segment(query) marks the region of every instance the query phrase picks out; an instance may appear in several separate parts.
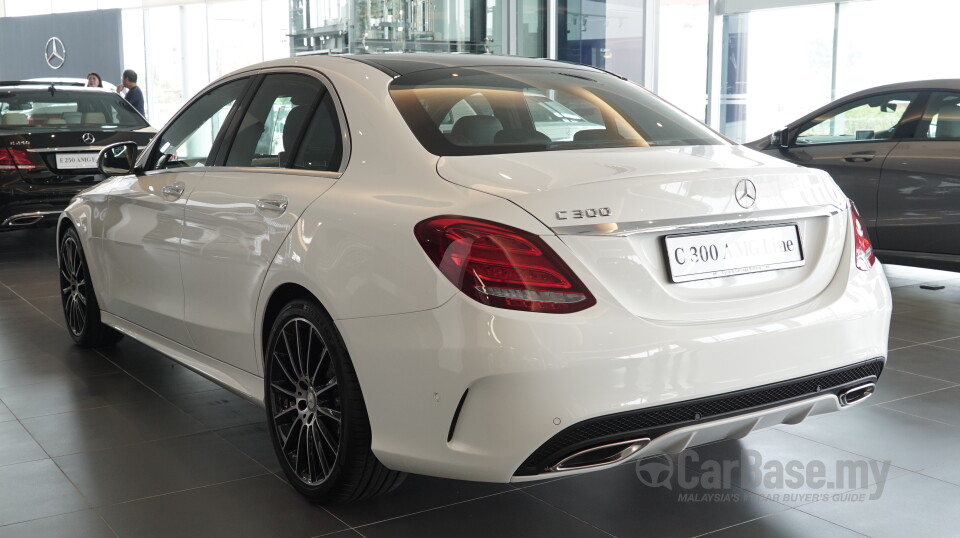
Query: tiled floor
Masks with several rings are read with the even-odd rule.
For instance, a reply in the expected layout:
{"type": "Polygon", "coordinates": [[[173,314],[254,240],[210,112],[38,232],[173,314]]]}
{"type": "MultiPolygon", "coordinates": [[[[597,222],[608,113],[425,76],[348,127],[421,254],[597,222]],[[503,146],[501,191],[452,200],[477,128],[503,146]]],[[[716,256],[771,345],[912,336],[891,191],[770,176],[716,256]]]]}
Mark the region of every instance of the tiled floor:
{"type": "Polygon", "coordinates": [[[960,536],[960,316],[960,274],[887,266],[895,303],[888,364],[874,397],[852,410],[753,434],[742,441],[720,443],[685,453],[681,459],[647,461],[589,475],[520,486],[463,482],[412,476],[393,494],[368,502],[325,508],[305,503],[283,480],[269,444],[262,410],[128,338],[112,349],[93,351],[74,348],[64,329],[58,301],[52,230],[0,233],[0,536],[246,536],[700,536],[960,536]],[[861,474],[835,476],[837,465],[853,465],[861,474]],[[753,474],[716,471],[732,465],[753,469],[753,474]],[[919,288],[928,281],[946,286],[940,291],[919,288]],[[818,480],[821,466],[830,481],[818,480]]]}

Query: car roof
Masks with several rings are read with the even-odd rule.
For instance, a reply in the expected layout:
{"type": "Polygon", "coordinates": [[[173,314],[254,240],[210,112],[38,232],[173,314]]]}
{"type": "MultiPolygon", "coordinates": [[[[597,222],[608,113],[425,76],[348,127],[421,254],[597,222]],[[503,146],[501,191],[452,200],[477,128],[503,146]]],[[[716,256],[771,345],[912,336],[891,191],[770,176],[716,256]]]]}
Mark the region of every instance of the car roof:
{"type": "Polygon", "coordinates": [[[78,91],[85,92],[114,93],[112,92],[104,92],[104,88],[94,87],[87,87],[70,83],[51,82],[29,81],[0,81],[0,91],[26,90],[31,91],[49,91],[50,87],[54,87],[56,91],[78,91]]]}
{"type": "Polygon", "coordinates": [[[332,68],[343,62],[358,62],[376,69],[391,77],[396,77],[420,71],[435,69],[465,67],[489,67],[494,66],[571,68],[597,72],[602,70],[590,66],[553,60],[484,54],[403,52],[399,53],[356,54],[307,54],[269,61],[244,67],[222,77],[227,78],[240,74],[267,68],[302,67],[319,69],[332,68]]]}
{"type": "Polygon", "coordinates": [[[399,53],[397,54],[378,54],[344,55],[344,57],[373,66],[392,76],[400,76],[415,72],[434,69],[467,67],[506,66],[531,67],[575,67],[587,69],[594,69],[587,66],[576,64],[569,64],[550,60],[511,56],[504,56],[484,54],[442,53],[399,53]]]}

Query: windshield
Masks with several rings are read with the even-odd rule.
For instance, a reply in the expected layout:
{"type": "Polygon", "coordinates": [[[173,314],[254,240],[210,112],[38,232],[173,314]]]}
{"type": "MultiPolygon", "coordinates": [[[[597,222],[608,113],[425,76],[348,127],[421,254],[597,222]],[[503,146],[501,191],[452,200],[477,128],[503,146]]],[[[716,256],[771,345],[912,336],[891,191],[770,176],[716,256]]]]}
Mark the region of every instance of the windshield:
{"type": "Polygon", "coordinates": [[[427,150],[437,155],[473,155],[591,148],[706,145],[728,144],[723,138],[692,118],[675,109],[639,86],[605,73],[561,67],[537,68],[496,67],[435,69],[407,74],[394,80],[390,88],[392,96],[408,125],[427,150]]]}
{"type": "Polygon", "coordinates": [[[0,93],[0,128],[4,131],[66,131],[79,129],[90,130],[130,130],[144,128],[149,126],[142,116],[119,96],[109,92],[92,90],[82,91],[59,89],[16,89],[0,93]]]}

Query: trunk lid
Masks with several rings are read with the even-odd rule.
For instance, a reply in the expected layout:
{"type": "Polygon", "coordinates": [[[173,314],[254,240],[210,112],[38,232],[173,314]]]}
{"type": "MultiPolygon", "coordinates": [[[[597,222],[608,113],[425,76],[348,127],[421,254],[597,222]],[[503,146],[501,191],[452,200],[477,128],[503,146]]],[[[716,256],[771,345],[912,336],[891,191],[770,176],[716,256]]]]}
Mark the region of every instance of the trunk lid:
{"type": "Polygon", "coordinates": [[[820,294],[832,280],[844,256],[847,227],[846,198],[826,173],[799,167],[738,146],[687,146],[563,151],[440,158],[438,174],[453,183],[509,199],[539,219],[567,244],[580,263],[604,286],[611,296],[635,315],[656,321],[683,323],[749,317],[796,306],[820,294]],[[791,231],[795,225],[803,266],[675,282],[668,258],[666,236],[778,227],[791,231]],[[755,188],[755,201],[745,209],[737,200],[737,188],[746,178],[755,188]]]}

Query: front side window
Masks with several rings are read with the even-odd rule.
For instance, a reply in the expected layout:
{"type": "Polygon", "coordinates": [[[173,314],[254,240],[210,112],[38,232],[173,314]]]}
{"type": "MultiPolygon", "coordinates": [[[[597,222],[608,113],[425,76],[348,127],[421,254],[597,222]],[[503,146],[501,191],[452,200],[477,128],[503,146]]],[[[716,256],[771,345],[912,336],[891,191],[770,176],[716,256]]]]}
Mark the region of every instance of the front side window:
{"type": "Polygon", "coordinates": [[[248,85],[250,79],[239,79],[210,90],[197,100],[182,114],[176,118],[160,136],[155,152],[150,161],[150,168],[156,169],[199,166],[204,166],[210,156],[214,143],[227,121],[230,112],[248,85]]]}
{"type": "Polygon", "coordinates": [[[906,92],[874,96],[858,100],[841,107],[804,125],[799,131],[796,141],[796,145],[804,145],[867,141],[891,138],[896,128],[907,109],[917,96],[917,92],[906,92]]]}
{"type": "Polygon", "coordinates": [[[953,140],[960,139],[960,94],[952,92],[933,92],[928,101],[920,126],[918,138],[924,139],[947,140],[953,140]]]}
{"type": "Polygon", "coordinates": [[[497,67],[436,69],[411,73],[395,79],[391,85],[391,94],[406,122],[424,147],[435,155],[469,155],[608,147],[680,146],[728,144],[726,140],[698,122],[636,85],[605,73],[562,66],[554,68],[497,67]]]}
{"type": "Polygon", "coordinates": [[[227,157],[226,166],[271,168],[286,167],[292,156],[291,152],[301,138],[319,100],[326,91],[320,82],[310,76],[295,74],[273,74],[266,77],[243,116],[227,157]]]}

